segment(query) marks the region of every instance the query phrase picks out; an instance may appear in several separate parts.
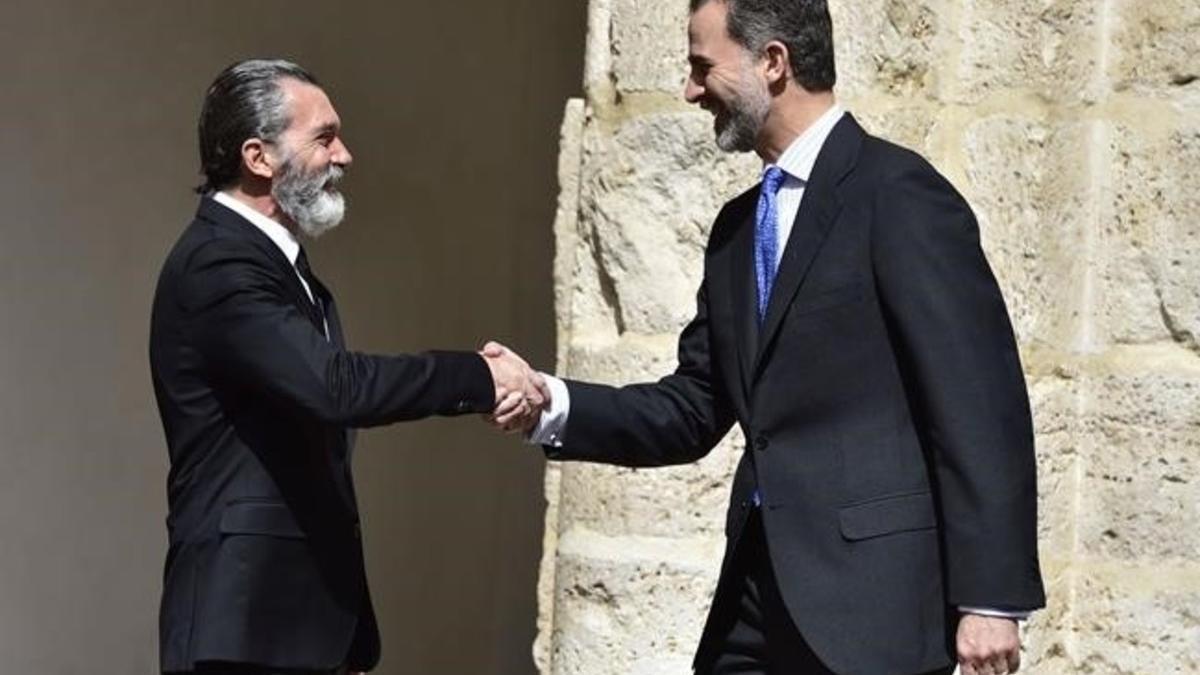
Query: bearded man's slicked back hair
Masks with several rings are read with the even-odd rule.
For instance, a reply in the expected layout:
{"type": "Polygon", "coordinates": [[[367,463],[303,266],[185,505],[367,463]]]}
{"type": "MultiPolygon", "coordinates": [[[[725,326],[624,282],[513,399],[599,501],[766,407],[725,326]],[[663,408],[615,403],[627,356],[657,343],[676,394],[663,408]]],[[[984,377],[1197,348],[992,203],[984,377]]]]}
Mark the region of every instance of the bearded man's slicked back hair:
{"type": "Polygon", "coordinates": [[[240,176],[242,158],[241,149],[244,142],[252,137],[274,143],[291,122],[280,80],[288,78],[319,86],[315,77],[301,66],[285,60],[252,59],[233,64],[220,73],[207,90],[198,125],[201,167],[205,182],[195,190],[202,194],[208,194],[236,183],[240,176]]]}
{"type": "Polygon", "coordinates": [[[776,40],[787,46],[794,79],[806,90],[815,92],[832,90],[836,82],[836,74],[831,17],[825,0],[690,0],[690,11],[694,12],[709,2],[722,2],[728,7],[727,30],[733,40],[754,54],[758,54],[769,41],[776,40]]]}

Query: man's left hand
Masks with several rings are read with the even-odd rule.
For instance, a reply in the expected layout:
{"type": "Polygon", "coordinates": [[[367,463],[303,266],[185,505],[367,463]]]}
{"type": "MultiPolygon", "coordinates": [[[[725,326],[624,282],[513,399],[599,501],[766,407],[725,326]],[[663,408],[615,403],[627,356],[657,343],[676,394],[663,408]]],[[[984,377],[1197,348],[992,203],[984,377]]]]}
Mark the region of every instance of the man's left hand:
{"type": "Polygon", "coordinates": [[[972,614],[963,614],[957,630],[957,655],[962,675],[1004,675],[1017,672],[1020,665],[1020,640],[1017,620],[1013,619],[972,614]]]}

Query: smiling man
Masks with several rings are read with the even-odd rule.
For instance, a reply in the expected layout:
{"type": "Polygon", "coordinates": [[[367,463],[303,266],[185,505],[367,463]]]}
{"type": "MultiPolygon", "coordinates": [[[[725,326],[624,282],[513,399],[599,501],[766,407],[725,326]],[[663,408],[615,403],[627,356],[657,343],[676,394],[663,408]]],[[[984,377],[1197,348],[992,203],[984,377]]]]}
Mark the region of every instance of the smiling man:
{"type": "Polygon", "coordinates": [[[252,60],[233,65],[218,76],[205,97],[199,125],[201,164],[205,179],[199,209],[163,265],[153,305],[149,348],[153,383],[170,453],[168,543],[160,618],[161,665],[164,671],[223,675],[330,674],[369,670],[380,658],[379,636],[365,577],[359,518],[351,474],[352,428],[441,415],[489,412],[506,394],[514,412],[541,403],[526,367],[514,359],[484,358],[472,351],[379,356],[348,351],[332,295],[313,273],[301,244],[340,224],[345,202],[336,185],[353,159],[341,136],[341,120],[312,74],[287,61],[252,60]]]}
{"type": "Polygon", "coordinates": [[[726,151],[754,151],[763,161],[762,181],[724,206],[711,230],[695,317],[680,335],[677,371],[656,382],[618,388],[546,377],[551,407],[514,424],[545,446],[548,458],[654,467],[696,461],[738,422],[748,443],[735,474],[726,524],[727,548],[716,595],[694,660],[697,673],[884,674],[949,673],[958,661],[967,675],[1009,674],[1020,667],[1018,620],[1045,603],[1037,552],[1035,461],[1031,417],[1018,352],[1003,298],[979,244],[978,225],[968,205],[947,181],[917,154],[867,134],[836,101],[831,17],[823,0],[691,0],[688,99],[713,114],[716,143],[726,151]]]}

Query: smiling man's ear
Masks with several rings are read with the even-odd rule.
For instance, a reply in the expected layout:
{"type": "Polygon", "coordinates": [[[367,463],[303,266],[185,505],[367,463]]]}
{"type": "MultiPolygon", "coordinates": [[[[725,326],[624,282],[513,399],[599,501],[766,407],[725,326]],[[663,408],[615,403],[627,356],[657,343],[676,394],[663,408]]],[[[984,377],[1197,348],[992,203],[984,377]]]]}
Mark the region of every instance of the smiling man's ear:
{"type": "Polygon", "coordinates": [[[768,83],[773,84],[781,83],[792,77],[790,62],[790,54],[786,45],[780,41],[772,40],[763,47],[763,58],[765,62],[766,69],[765,73],[768,83]]]}

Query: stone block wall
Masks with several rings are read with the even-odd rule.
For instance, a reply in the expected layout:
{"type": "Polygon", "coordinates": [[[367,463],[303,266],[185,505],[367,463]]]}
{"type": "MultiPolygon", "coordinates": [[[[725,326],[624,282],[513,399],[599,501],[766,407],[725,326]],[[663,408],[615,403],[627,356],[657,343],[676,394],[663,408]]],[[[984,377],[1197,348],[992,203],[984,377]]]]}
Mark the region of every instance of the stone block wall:
{"type": "MultiPolygon", "coordinates": [[[[1026,668],[1033,673],[1200,673],[1200,68],[1200,3],[1188,0],[832,0],[841,100],[871,131],[924,153],[966,195],[979,217],[986,252],[1006,293],[1022,350],[1036,420],[1041,492],[1040,535],[1050,605],[1026,625],[1026,668]]],[[[590,0],[584,100],[569,101],[563,123],[556,262],[559,374],[615,384],[653,379],[674,369],[676,333],[692,314],[706,236],[721,203],[754,183],[761,166],[753,155],[724,155],[713,145],[711,117],[681,100],[686,70],[687,0],[590,0]]],[[[736,432],[701,462],[678,468],[637,470],[579,464],[550,464],[546,477],[547,512],[536,661],[543,674],[685,674],[714,588],[723,544],[723,511],[742,442],[736,432]]]]}

